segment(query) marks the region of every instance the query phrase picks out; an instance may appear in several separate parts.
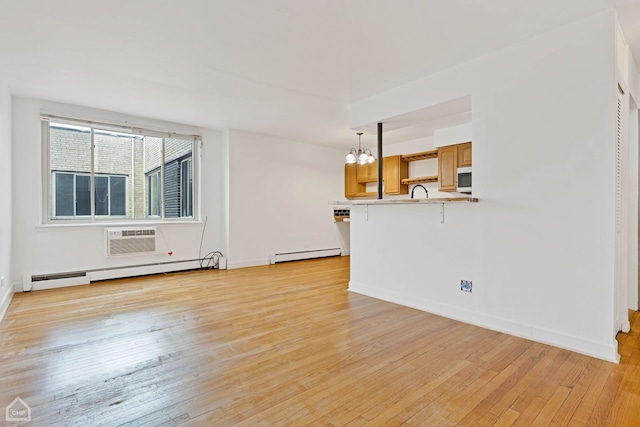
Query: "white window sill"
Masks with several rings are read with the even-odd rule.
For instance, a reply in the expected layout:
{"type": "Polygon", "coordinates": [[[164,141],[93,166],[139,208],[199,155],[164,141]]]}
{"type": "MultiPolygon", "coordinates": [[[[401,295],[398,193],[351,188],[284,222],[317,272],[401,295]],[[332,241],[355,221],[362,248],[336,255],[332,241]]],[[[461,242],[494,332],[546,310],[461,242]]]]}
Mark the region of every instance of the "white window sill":
{"type": "Polygon", "coordinates": [[[54,230],[74,228],[94,228],[117,227],[153,226],[159,226],[168,227],[177,226],[181,227],[186,226],[199,226],[203,224],[203,221],[199,220],[177,220],[173,221],[169,220],[147,220],[115,221],[81,222],[59,220],[61,221],[50,222],[41,224],[35,227],[38,230],[54,230]]]}

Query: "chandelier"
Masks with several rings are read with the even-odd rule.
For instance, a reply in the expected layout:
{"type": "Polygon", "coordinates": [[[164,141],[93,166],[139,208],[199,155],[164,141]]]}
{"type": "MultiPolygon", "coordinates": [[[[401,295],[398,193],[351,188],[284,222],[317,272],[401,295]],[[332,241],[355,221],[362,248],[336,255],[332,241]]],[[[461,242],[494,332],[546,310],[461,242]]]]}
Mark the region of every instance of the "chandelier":
{"type": "Polygon", "coordinates": [[[362,148],[361,143],[361,137],[363,134],[362,132],[358,132],[358,146],[357,151],[355,148],[351,148],[350,152],[346,155],[346,163],[349,164],[357,163],[363,165],[368,163],[372,163],[376,160],[372,155],[371,150],[362,148]]]}

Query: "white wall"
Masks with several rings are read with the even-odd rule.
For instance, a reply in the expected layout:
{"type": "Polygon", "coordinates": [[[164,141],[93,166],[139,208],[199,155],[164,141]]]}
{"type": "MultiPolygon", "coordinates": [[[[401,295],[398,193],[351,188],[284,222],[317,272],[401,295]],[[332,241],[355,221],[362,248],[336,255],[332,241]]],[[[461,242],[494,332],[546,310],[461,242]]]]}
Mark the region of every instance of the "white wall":
{"type": "Polygon", "coordinates": [[[620,27],[616,24],[616,36],[615,41],[617,82],[623,93],[618,93],[622,106],[621,116],[622,144],[622,168],[620,216],[621,231],[616,244],[617,268],[616,274],[617,298],[617,317],[622,331],[628,332],[630,327],[628,316],[628,308],[637,310],[638,306],[638,200],[638,169],[639,165],[637,119],[637,86],[638,72],[629,47],[625,40],[620,27]]]}
{"type": "Polygon", "coordinates": [[[168,127],[178,132],[202,134],[203,144],[201,156],[201,184],[199,189],[201,200],[201,218],[209,217],[203,245],[203,254],[215,250],[224,250],[226,243],[223,219],[222,188],[223,183],[222,136],[220,132],[179,127],[144,119],[127,117],[107,112],[37,100],[13,98],[13,219],[13,263],[12,280],[16,289],[21,289],[23,275],[41,274],[197,259],[203,222],[159,225],[159,251],[157,255],[114,258],[106,258],[104,248],[104,225],[63,226],[42,224],[42,152],[40,114],[42,109],[63,115],[78,116],[100,120],[133,120],[140,125],[168,127]],[[170,250],[174,253],[171,257],[166,253],[170,250]]]}
{"type": "Polygon", "coordinates": [[[468,123],[459,125],[435,130],[434,133],[434,146],[439,147],[448,146],[468,142],[473,140],[472,133],[472,123],[468,123]]]}
{"type": "Polygon", "coordinates": [[[413,206],[369,206],[369,221],[364,220],[363,206],[351,208],[351,290],[386,299],[610,360],[617,360],[614,305],[615,145],[616,80],[614,43],[615,13],[607,11],[434,75],[351,105],[353,128],[467,95],[472,95],[474,192],[480,203],[445,206],[445,224],[439,224],[439,205],[413,206]],[[460,291],[460,279],[473,280],[473,294],[460,291]]]}
{"type": "Polygon", "coordinates": [[[331,200],[344,200],[344,157],[347,151],[295,142],[273,137],[232,130],[229,134],[229,245],[228,268],[268,264],[269,254],[277,252],[340,247],[338,230],[333,222],[333,207],[327,203],[331,200]]]}
{"type": "Polygon", "coordinates": [[[2,202],[0,204],[0,277],[4,278],[3,284],[0,284],[0,320],[2,320],[7,308],[13,294],[11,283],[12,272],[11,267],[12,217],[12,157],[11,134],[11,97],[7,88],[0,79],[0,199],[2,202]]]}

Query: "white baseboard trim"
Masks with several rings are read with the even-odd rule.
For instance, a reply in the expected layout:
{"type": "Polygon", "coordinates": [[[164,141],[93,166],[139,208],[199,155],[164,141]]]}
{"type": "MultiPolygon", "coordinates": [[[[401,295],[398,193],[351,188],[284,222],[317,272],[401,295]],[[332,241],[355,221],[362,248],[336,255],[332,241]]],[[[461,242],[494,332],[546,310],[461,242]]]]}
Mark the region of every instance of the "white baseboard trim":
{"type": "Polygon", "coordinates": [[[268,258],[263,259],[257,259],[241,261],[237,261],[235,262],[227,260],[227,269],[233,269],[250,267],[267,265],[271,264],[268,258]]]}
{"type": "Polygon", "coordinates": [[[534,325],[529,325],[507,319],[473,311],[441,303],[426,300],[368,286],[354,281],[349,281],[349,291],[420,310],[466,323],[546,344],[616,363],[620,362],[617,350],[617,340],[608,345],[586,340],[582,338],[538,327],[534,325]]]}
{"type": "Polygon", "coordinates": [[[12,300],[14,293],[14,292],[11,286],[7,286],[0,300],[0,322],[2,321],[5,315],[12,300]]]}
{"type": "Polygon", "coordinates": [[[615,363],[619,363],[620,357],[618,353],[617,341],[614,339],[612,345],[608,346],[579,337],[535,326],[532,330],[532,337],[524,336],[524,338],[583,354],[615,363]]]}
{"type": "Polygon", "coordinates": [[[88,273],[91,282],[96,281],[113,279],[125,277],[131,277],[154,274],[158,274],[174,272],[201,268],[198,261],[185,261],[183,262],[179,262],[141,266],[139,267],[130,267],[119,269],[96,271],[92,271],[88,273]]]}

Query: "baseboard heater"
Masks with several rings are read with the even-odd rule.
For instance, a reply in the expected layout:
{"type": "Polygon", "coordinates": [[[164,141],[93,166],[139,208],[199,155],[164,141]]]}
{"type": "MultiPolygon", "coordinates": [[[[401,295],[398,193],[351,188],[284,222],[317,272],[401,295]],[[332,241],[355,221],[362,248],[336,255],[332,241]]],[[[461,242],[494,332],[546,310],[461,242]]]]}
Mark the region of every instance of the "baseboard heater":
{"type": "Polygon", "coordinates": [[[48,274],[28,275],[23,276],[23,292],[49,289],[88,284],[92,282],[111,279],[140,276],[143,275],[164,273],[188,270],[200,268],[200,261],[196,259],[194,260],[186,260],[113,267],[104,268],[82,271],[68,272],[48,274]]]}
{"type": "Polygon", "coordinates": [[[329,248],[327,249],[321,249],[298,251],[286,252],[282,252],[270,254],[269,258],[270,264],[274,264],[280,262],[292,261],[309,259],[327,257],[333,256],[337,256],[341,255],[341,248],[329,248]]]}
{"type": "Polygon", "coordinates": [[[50,289],[71,286],[89,284],[90,280],[86,271],[79,271],[75,272],[70,272],[49,274],[33,275],[25,275],[23,278],[23,291],[50,289]]]}

